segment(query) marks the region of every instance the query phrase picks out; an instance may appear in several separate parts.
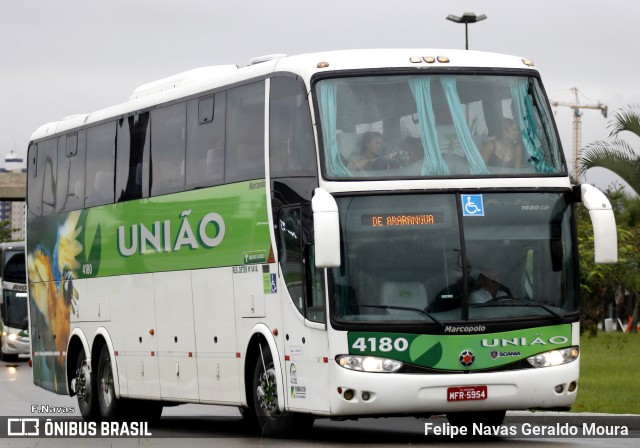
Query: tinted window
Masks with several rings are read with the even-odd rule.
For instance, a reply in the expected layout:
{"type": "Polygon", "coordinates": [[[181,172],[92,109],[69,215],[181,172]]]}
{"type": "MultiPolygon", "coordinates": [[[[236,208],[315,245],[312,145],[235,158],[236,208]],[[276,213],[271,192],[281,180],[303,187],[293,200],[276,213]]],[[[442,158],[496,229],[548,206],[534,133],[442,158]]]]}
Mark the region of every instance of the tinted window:
{"type": "Polygon", "coordinates": [[[4,281],[16,283],[26,283],[25,260],[25,255],[24,251],[7,251],[4,253],[5,261],[4,270],[2,280],[4,281]]]}
{"type": "Polygon", "coordinates": [[[150,183],[152,196],[180,191],[184,190],[185,180],[185,154],[186,132],[186,102],[151,111],[151,120],[152,143],[151,148],[151,178],[150,183]]]}
{"type": "Polygon", "coordinates": [[[118,121],[117,141],[116,196],[117,202],[148,197],[149,135],[149,112],[123,118],[118,121]]]}
{"type": "Polygon", "coordinates": [[[270,101],[270,145],[269,149],[270,157],[270,173],[272,177],[311,176],[316,175],[314,143],[308,101],[303,85],[292,78],[284,77],[276,77],[271,80],[270,101]]]}
{"type": "Polygon", "coordinates": [[[115,155],[116,127],[116,121],[87,129],[87,150],[86,173],[86,207],[113,203],[114,199],[114,177],[115,155]]]}
{"type": "Polygon", "coordinates": [[[83,208],[84,204],[84,188],[85,166],[86,142],[86,131],[79,131],[81,132],[69,134],[58,139],[58,146],[57,207],[57,212],[74,210],[83,208]]]}
{"type": "Polygon", "coordinates": [[[57,138],[38,143],[38,158],[37,165],[38,177],[42,177],[42,215],[48,215],[54,213],[56,204],[55,194],[56,190],[57,158],[57,138]]]}
{"type": "Polygon", "coordinates": [[[212,97],[189,101],[187,108],[188,125],[187,140],[187,162],[186,185],[187,189],[224,183],[224,157],[225,135],[225,114],[226,92],[221,92],[212,97]]]}
{"type": "Polygon", "coordinates": [[[28,213],[29,217],[34,216],[40,216],[42,213],[42,176],[37,176],[38,144],[33,144],[29,146],[28,155],[28,167],[27,190],[28,213]]]}
{"type": "Polygon", "coordinates": [[[228,90],[227,96],[227,134],[225,164],[225,179],[227,183],[264,177],[264,83],[260,82],[228,90]]]}

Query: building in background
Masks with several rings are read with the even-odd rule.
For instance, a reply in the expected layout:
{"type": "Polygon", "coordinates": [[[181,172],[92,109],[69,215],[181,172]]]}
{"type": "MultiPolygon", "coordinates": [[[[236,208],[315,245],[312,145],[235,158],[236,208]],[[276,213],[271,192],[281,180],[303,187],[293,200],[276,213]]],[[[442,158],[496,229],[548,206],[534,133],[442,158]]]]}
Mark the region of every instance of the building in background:
{"type": "MultiPolygon", "coordinates": [[[[12,241],[21,241],[25,239],[25,227],[26,205],[25,201],[0,201],[0,221],[9,220],[12,231],[12,241]]],[[[0,168],[0,172],[26,172],[26,167],[22,158],[12,150],[5,156],[5,164],[4,168],[0,168]]]]}

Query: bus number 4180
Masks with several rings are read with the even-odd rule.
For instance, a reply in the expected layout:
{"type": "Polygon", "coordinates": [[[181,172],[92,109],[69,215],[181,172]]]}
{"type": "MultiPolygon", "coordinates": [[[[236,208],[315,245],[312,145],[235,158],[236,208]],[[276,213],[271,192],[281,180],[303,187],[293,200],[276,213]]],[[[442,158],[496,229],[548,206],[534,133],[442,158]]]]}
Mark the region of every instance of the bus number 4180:
{"type": "Polygon", "coordinates": [[[400,352],[406,351],[409,346],[407,339],[401,337],[394,339],[387,337],[378,338],[374,337],[367,338],[359,337],[352,343],[352,348],[361,352],[369,351],[370,352],[389,352],[393,350],[400,352]]]}

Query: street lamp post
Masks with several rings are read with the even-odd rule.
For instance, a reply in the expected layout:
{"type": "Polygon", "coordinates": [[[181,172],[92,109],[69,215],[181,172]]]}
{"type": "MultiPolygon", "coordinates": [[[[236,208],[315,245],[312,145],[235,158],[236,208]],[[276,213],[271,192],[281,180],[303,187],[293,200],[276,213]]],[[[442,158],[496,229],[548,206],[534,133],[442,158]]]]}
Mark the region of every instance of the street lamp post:
{"type": "Polygon", "coordinates": [[[461,17],[453,15],[449,15],[445,18],[456,23],[464,23],[465,27],[465,49],[467,50],[469,49],[468,42],[468,24],[478,22],[483,20],[487,18],[487,16],[483,14],[478,16],[474,13],[469,12],[465,12],[461,17]]]}

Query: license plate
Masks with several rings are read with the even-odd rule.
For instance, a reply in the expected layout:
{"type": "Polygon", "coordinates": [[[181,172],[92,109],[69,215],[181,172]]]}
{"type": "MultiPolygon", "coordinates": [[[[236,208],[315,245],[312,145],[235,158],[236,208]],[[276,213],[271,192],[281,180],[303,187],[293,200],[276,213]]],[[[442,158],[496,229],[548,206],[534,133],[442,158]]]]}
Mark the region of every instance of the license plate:
{"type": "Polygon", "coordinates": [[[459,401],[480,400],[484,400],[488,398],[487,386],[480,386],[449,387],[447,390],[447,401],[459,401]]]}

